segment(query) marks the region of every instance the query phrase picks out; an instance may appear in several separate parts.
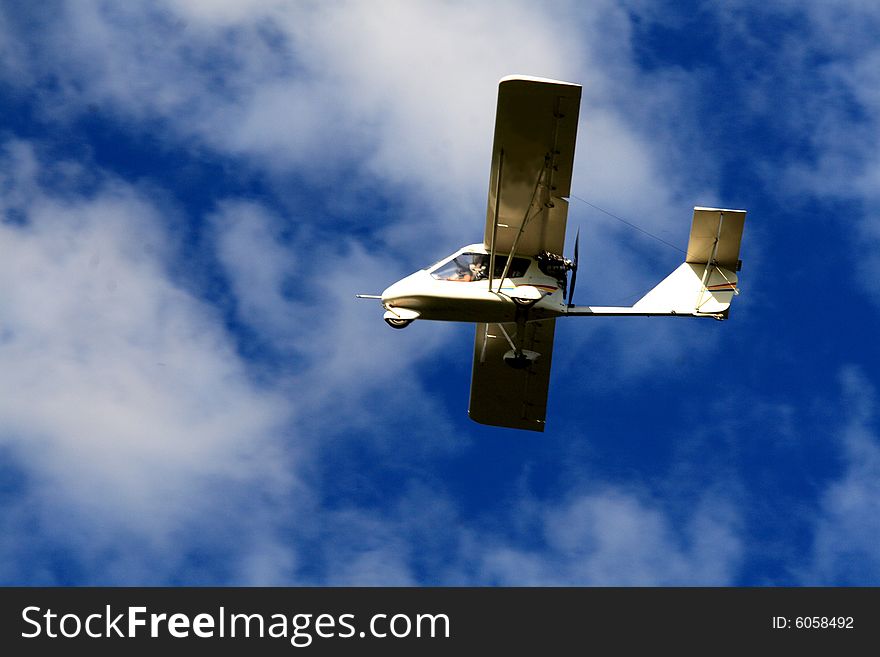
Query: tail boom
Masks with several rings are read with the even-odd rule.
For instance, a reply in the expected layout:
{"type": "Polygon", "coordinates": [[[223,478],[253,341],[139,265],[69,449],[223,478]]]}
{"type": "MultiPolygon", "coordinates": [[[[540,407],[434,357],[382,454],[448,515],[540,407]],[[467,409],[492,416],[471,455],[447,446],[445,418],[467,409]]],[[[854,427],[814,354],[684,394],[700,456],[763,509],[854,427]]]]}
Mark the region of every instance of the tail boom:
{"type": "Polygon", "coordinates": [[[730,210],[695,207],[686,260],[680,266],[631,307],[569,306],[564,314],[576,316],[604,315],[609,316],[677,316],[727,318],[732,298],[738,294],[739,249],[746,212],[742,210],[730,210]]]}

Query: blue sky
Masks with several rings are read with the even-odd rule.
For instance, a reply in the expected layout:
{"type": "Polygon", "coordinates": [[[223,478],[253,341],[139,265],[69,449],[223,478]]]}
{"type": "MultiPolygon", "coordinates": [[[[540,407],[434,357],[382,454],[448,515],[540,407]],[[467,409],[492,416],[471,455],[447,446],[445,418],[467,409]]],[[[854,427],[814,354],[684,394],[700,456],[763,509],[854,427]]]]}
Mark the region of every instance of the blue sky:
{"type": "MultiPolygon", "coordinates": [[[[197,1],[83,2],[3,2],[0,20],[0,583],[12,585],[877,585],[880,574],[880,435],[876,410],[880,189],[880,10],[864,2],[654,2],[646,0],[542,3],[197,1]],[[497,81],[514,73],[569,80],[584,86],[572,193],[684,248],[694,205],[746,208],[741,289],[728,322],[586,317],[559,322],[546,430],[544,435],[480,426],[466,418],[473,326],[424,322],[391,332],[374,303],[354,300],[354,293],[373,293],[483,235],[497,81]]],[[[629,304],[678,265],[681,253],[572,198],[568,232],[582,229],[578,303],[629,304]]]]}

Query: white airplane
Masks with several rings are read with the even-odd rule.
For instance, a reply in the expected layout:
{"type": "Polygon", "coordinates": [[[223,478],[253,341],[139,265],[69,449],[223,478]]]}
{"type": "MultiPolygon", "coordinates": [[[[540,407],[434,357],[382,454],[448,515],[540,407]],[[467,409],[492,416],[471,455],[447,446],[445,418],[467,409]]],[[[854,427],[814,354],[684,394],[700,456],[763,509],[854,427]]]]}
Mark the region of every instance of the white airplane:
{"type": "Polygon", "coordinates": [[[483,242],[464,246],[448,257],[391,285],[380,295],[356,295],[361,298],[381,299],[387,324],[400,330],[416,320],[476,322],[476,334],[469,411],[470,418],[482,424],[538,431],[544,431],[555,323],[557,318],[577,316],[659,316],[727,318],[732,297],[738,293],[739,252],[746,211],[695,207],[685,262],[631,307],[576,306],[572,304],[578,264],[578,239],[575,243],[573,261],[563,257],[563,249],[581,93],[581,85],[527,76],[510,76],[500,80],[490,179],[487,217],[483,242]]]}

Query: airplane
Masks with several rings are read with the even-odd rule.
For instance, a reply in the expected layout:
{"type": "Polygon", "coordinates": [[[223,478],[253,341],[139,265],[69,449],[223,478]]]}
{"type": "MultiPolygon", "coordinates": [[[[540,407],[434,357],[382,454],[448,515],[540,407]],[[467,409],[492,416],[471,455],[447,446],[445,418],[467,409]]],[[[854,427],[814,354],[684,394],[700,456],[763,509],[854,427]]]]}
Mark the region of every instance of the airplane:
{"type": "Polygon", "coordinates": [[[528,76],[507,76],[499,82],[486,223],[483,242],[467,245],[431,266],[414,273],[389,286],[381,295],[356,295],[360,298],[379,299],[384,309],[384,319],[392,328],[403,329],[418,319],[477,323],[468,416],[480,424],[544,432],[555,324],[558,318],[592,316],[665,316],[727,319],[732,298],[738,293],[739,252],[746,211],[695,206],[685,261],[631,307],[583,306],[573,305],[578,262],[579,233],[575,241],[572,260],[563,256],[564,243],[582,86],[578,84],[528,76]]]}

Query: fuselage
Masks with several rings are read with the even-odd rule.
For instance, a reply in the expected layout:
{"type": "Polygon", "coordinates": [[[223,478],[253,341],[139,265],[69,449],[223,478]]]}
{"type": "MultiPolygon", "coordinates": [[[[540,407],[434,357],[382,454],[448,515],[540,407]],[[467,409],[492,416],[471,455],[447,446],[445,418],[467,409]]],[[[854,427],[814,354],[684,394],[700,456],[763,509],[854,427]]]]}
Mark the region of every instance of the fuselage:
{"type": "Polygon", "coordinates": [[[471,322],[513,322],[521,315],[522,309],[527,307],[529,321],[559,316],[565,312],[563,293],[565,282],[542,271],[538,259],[518,256],[509,263],[507,255],[496,255],[490,291],[489,257],[483,244],[467,245],[431,267],[416,272],[391,285],[381,295],[382,304],[388,312],[415,311],[420,319],[471,322]]]}

